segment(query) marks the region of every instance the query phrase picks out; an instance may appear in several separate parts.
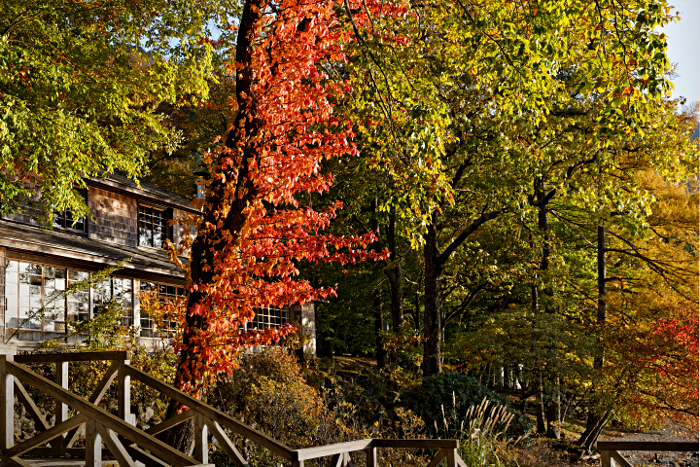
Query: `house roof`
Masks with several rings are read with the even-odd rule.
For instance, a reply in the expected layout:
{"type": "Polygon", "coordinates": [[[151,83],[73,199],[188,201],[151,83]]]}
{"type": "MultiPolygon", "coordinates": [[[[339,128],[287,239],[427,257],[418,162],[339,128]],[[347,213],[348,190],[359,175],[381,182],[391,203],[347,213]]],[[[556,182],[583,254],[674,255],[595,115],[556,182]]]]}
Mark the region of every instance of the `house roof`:
{"type": "Polygon", "coordinates": [[[88,184],[92,184],[106,189],[110,191],[127,194],[130,196],[151,201],[156,201],[166,206],[175,208],[192,213],[200,213],[200,211],[194,208],[190,200],[153,184],[141,181],[140,186],[133,180],[119,174],[112,174],[104,178],[95,177],[88,180],[88,184]]]}
{"type": "Polygon", "coordinates": [[[49,231],[33,226],[5,220],[0,220],[0,246],[12,251],[53,258],[63,261],[73,262],[84,267],[92,269],[101,265],[107,266],[112,265],[126,258],[131,258],[130,262],[124,267],[124,271],[136,277],[158,279],[154,276],[167,276],[160,279],[170,278],[180,280],[184,280],[184,273],[170,261],[165,250],[143,247],[132,247],[98,240],[68,232],[54,231],[49,231]]]}

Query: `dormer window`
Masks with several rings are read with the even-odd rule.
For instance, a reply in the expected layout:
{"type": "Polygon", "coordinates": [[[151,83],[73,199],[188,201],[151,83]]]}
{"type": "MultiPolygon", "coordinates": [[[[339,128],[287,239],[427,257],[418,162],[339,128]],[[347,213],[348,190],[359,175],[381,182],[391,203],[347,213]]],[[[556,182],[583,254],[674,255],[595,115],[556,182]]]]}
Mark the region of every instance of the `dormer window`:
{"type": "Polygon", "coordinates": [[[146,206],[139,206],[138,217],[138,229],[139,245],[158,248],[162,248],[165,241],[168,236],[168,221],[167,211],[146,206]]]}
{"type": "MultiPolygon", "coordinates": [[[[53,225],[56,227],[74,230],[74,231],[85,232],[86,223],[84,218],[82,217],[75,219],[71,210],[55,210],[54,213],[53,225]]],[[[77,193],[81,196],[84,201],[87,202],[87,189],[76,189],[77,193]]]]}

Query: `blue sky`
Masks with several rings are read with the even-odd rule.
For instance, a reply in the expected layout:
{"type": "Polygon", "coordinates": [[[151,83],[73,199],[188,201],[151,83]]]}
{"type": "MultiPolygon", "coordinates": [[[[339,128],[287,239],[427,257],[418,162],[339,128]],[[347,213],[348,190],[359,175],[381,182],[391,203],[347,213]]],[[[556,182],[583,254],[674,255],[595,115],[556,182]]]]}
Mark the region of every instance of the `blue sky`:
{"type": "Polygon", "coordinates": [[[670,62],[678,64],[677,73],[679,77],[672,79],[675,89],[672,93],[673,97],[684,96],[689,102],[700,102],[700,0],[676,0],[671,2],[674,7],[673,12],[678,11],[682,21],[673,23],[663,28],[663,32],[667,35],[668,55],[670,62]]]}

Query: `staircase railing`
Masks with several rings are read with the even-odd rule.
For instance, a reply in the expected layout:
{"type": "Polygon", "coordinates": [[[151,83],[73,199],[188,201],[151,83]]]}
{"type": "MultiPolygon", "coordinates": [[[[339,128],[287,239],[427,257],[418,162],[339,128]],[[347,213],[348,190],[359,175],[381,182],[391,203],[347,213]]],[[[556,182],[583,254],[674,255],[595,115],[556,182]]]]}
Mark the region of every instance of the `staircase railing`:
{"type": "Polygon", "coordinates": [[[210,436],[215,439],[236,467],[248,467],[248,463],[224,429],[267,449],[275,455],[291,462],[292,467],[303,467],[306,461],[330,456],[332,467],[353,466],[351,453],[363,453],[368,467],[378,467],[378,449],[394,449],[415,448],[427,451],[436,451],[427,467],[435,467],[444,462],[447,467],[467,467],[458,454],[459,440],[430,440],[366,439],[303,449],[292,449],[209,405],[129,365],[131,354],[127,352],[71,353],[39,354],[13,357],[0,355],[0,447],[7,463],[23,467],[30,467],[27,458],[34,457],[70,457],[84,458],[86,467],[101,467],[103,454],[109,454],[123,467],[136,467],[136,460],[149,467],[173,467],[210,466],[208,457],[210,436]],[[130,413],[130,391],[132,379],[152,388],[183,405],[187,410],[145,430],[135,427],[135,415],[130,413]],[[105,360],[113,362],[92,394],[86,399],[70,391],[68,387],[68,362],[105,360]],[[189,456],[159,440],[154,435],[194,418],[194,455],[189,456]],[[14,418],[14,403],[15,395],[35,422],[38,434],[15,445],[14,418]],[[51,427],[25,388],[26,384],[56,400],[55,424],[51,427]],[[116,379],[119,415],[112,414],[98,405],[116,379]],[[56,363],[54,382],[25,367],[24,363],[56,363]],[[73,447],[84,424],[86,447],[82,449],[73,447]],[[75,415],[68,417],[68,408],[75,410],[75,415]]]}

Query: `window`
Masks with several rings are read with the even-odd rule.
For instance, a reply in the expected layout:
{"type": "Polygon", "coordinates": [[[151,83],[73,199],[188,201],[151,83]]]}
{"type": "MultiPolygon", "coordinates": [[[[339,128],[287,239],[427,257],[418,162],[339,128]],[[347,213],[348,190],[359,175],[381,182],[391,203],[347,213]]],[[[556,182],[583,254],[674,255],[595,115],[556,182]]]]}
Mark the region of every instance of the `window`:
{"type": "Polygon", "coordinates": [[[167,218],[168,220],[167,211],[145,206],[139,206],[138,217],[138,225],[139,245],[162,248],[167,236],[168,229],[167,218]]]}
{"type": "MultiPolygon", "coordinates": [[[[151,337],[172,338],[177,328],[177,326],[175,322],[159,317],[147,316],[142,308],[141,315],[141,337],[151,337]],[[162,322],[158,323],[159,319],[161,318],[162,322]]],[[[173,301],[184,297],[184,288],[172,285],[159,284],[146,281],[141,281],[141,292],[155,292],[160,302],[168,300],[173,301]]]]}
{"type": "Polygon", "coordinates": [[[279,308],[268,306],[268,307],[257,308],[254,319],[246,324],[246,328],[250,330],[253,329],[262,330],[275,327],[279,327],[289,322],[289,314],[287,308],[279,308]]]}
{"type": "Polygon", "coordinates": [[[117,277],[112,277],[100,284],[96,284],[91,291],[92,295],[93,316],[99,315],[99,307],[105,304],[111,300],[115,301],[117,305],[121,305],[124,311],[121,321],[122,326],[132,326],[133,294],[133,279],[117,277]]]}
{"type": "Polygon", "coordinates": [[[44,280],[44,292],[43,290],[45,311],[43,319],[42,328],[43,332],[65,332],[65,316],[66,304],[64,299],[58,299],[55,297],[66,289],[66,269],[47,266],[43,266],[44,280]]]}
{"type": "Polygon", "coordinates": [[[90,304],[95,308],[101,303],[113,297],[124,307],[124,314],[121,325],[128,326],[132,324],[133,306],[133,280],[128,278],[115,277],[94,288],[74,293],[66,297],[58,299],[56,295],[74,283],[89,278],[89,272],[32,263],[13,261],[5,261],[5,298],[6,302],[5,323],[7,328],[38,331],[53,333],[66,333],[66,323],[74,323],[88,320],[92,317],[90,313],[90,304]],[[43,317],[34,313],[44,306],[43,317]]]}
{"type": "MultiPolygon", "coordinates": [[[[61,211],[55,210],[53,223],[54,227],[64,228],[84,232],[86,224],[85,219],[83,218],[74,219],[72,212],[69,210],[65,210],[61,211]]],[[[87,201],[87,189],[75,189],[82,197],[84,201],[87,201]]]]}
{"type": "MultiPolygon", "coordinates": [[[[77,292],[67,297],[67,322],[72,323],[89,320],[89,293],[88,289],[83,291],[77,292]]],[[[88,272],[68,269],[67,273],[68,283],[70,285],[76,282],[86,280],[89,276],[88,272]]]]}
{"type": "Polygon", "coordinates": [[[7,286],[6,293],[7,297],[6,324],[8,328],[49,332],[65,332],[65,301],[55,296],[66,288],[66,269],[24,262],[6,261],[6,278],[7,286]],[[45,306],[43,316],[34,313],[45,306]]]}

